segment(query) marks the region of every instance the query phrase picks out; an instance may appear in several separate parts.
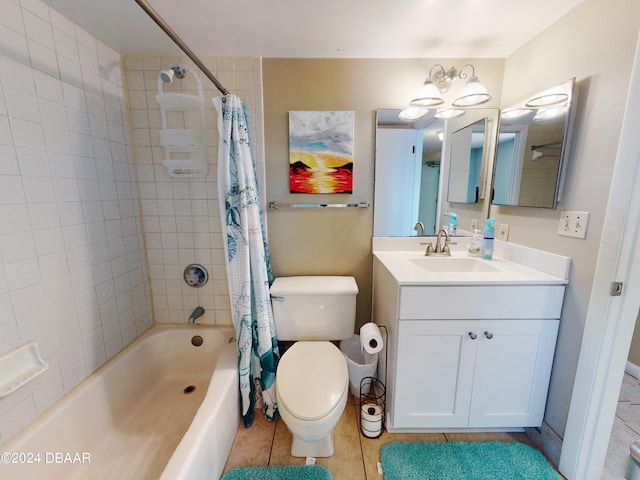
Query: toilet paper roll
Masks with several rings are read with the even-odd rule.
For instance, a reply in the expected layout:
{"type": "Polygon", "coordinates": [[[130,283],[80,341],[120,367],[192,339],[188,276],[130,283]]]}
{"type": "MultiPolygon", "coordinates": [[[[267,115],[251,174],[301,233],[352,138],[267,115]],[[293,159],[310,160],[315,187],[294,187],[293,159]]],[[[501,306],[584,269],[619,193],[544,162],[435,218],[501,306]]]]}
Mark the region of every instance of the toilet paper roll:
{"type": "Polygon", "coordinates": [[[371,322],[363,325],[360,329],[360,338],[361,344],[364,349],[367,353],[373,354],[378,352],[382,350],[383,344],[382,337],[379,329],[377,325],[371,322]]]}
{"type": "Polygon", "coordinates": [[[383,413],[381,405],[371,404],[363,404],[361,407],[361,429],[364,435],[370,438],[377,438],[382,432],[382,417],[383,413]]]}

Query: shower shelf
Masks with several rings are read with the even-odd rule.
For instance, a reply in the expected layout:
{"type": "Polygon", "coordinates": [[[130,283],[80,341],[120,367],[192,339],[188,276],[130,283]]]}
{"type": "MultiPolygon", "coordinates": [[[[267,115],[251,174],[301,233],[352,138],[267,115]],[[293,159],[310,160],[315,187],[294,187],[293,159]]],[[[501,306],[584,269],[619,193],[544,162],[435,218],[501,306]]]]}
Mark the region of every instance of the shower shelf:
{"type": "Polygon", "coordinates": [[[7,396],[48,369],[49,365],[42,360],[37,344],[33,342],[29,342],[1,356],[0,357],[0,398],[7,396]]]}
{"type": "Polygon", "coordinates": [[[199,108],[203,106],[203,99],[200,97],[195,95],[178,93],[160,93],[156,95],[156,101],[168,111],[178,111],[199,108]]]}
{"type": "Polygon", "coordinates": [[[185,152],[202,151],[205,147],[202,132],[194,129],[164,129],[160,131],[160,139],[162,146],[169,150],[171,152],[185,152]]]}
{"type": "Polygon", "coordinates": [[[198,95],[176,92],[164,92],[164,83],[158,75],[158,93],[155,98],[160,106],[162,123],[162,128],[159,132],[161,145],[165,148],[165,159],[163,163],[171,177],[185,178],[204,177],[209,174],[209,165],[206,154],[207,146],[205,132],[205,105],[202,85],[196,71],[186,66],[180,65],[184,70],[192,75],[197,83],[198,95]],[[174,111],[200,111],[200,128],[169,128],[167,117],[167,112],[174,111]]]}

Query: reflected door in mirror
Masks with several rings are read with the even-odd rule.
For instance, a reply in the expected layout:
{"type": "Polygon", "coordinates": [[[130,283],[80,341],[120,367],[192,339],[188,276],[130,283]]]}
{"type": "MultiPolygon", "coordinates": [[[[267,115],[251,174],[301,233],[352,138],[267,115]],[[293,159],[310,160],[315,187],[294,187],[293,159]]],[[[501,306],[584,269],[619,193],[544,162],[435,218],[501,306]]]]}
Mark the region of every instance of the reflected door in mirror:
{"type": "Polygon", "coordinates": [[[413,228],[418,220],[419,208],[421,169],[422,142],[417,140],[423,134],[413,129],[391,128],[377,129],[376,138],[376,158],[374,188],[375,192],[374,205],[374,236],[410,236],[414,234],[413,228]]]}

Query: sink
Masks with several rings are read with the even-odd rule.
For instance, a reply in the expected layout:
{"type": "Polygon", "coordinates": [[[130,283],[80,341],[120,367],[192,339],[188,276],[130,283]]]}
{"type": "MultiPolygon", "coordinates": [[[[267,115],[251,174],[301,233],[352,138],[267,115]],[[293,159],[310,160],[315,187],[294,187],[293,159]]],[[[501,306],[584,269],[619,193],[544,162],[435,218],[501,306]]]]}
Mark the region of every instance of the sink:
{"type": "Polygon", "coordinates": [[[430,272],[492,272],[499,270],[493,266],[488,261],[477,258],[455,257],[432,257],[427,256],[423,257],[410,259],[410,262],[423,269],[430,272]]]}

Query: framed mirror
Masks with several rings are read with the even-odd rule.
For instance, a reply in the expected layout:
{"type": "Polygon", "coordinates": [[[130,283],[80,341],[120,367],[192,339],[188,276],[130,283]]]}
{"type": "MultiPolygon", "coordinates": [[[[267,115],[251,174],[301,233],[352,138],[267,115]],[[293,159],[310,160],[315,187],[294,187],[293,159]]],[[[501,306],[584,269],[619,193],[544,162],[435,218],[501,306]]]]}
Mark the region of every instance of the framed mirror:
{"type": "Polygon", "coordinates": [[[562,195],[563,178],[570,139],[572,112],[575,105],[574,77],[557,86],[538,93],[508,108],[501,111],[498,141],[493,180],[492,205],[498,205],[555,208],[562,195]]]}
{"type": "Polygon", "coordinates": [[[460,235],[470,232],[471,220],[485,221],[488,210],[488,195],[484,195],[491,178],[490,167],[493,157],[497,127],[498,109],[467,109],[462,116],[445,120],[432,117],[423,118],[413,121],[403,121],[398,118],[401,109],[378,109],[376,123],[376,145],[374,175],[374,236],[398,236],[435,235],[442,226],[449,223],[448,215],[443,208],[446,202],[450,202],[458,215],[460,235]],[[465,192],[461,205],[449,198],[449,188],[460,185],[465,192]],[[464,168],[452,168],[452,153],[455,149],[465,158],[466,172],[460,173],[464,168]],[[465,136],[466,147],[456,145],[455,132],[470,128],[458,136],[465,136]],[[467,192],[471,183],[473,202],[467,205],[467,192]],[[471,160],[472,150],[474,155],[474,166],[471,160]],[[419,222],[421,226],[414,228],[419,222]]]}

